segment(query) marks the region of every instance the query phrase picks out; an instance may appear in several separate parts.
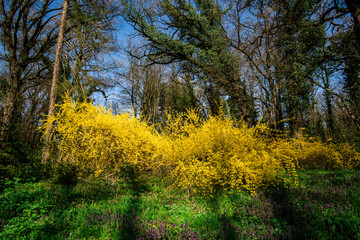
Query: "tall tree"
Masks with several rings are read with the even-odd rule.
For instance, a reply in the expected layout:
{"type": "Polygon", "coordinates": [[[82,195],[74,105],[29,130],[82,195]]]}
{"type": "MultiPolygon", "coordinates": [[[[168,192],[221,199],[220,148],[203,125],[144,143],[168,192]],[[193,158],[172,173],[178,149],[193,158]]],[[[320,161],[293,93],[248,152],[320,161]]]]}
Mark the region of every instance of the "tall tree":
{"type": "MultiPolygon", "coordinates": [[[[64,35],[66,23],[68,7],[68,1],[64,0],[63,4],[63,8],[61,18],[59,29],[55,59],[54,64],[53,76],[50,95],[50,100],[48,116],[52,116],[54,112],[57,94],[60,70],[60,62],[62,54],[62,50],[64,39],[64,35]]],[[[50,140],[52,129],[52,124],[48,124],[46,129],[45,136],[45,141],[47,144],[51,141],[50,140]]],[[[45,163],[49,156],[49,150],[48,145],[46,145],[44,151],[42,159],[42,163],[45,163]]]]}
{"type": "Polygon", "coordinates": [[[195,92],[194,80],[192,76],[189,72],[183,72],[182,65],[178,63],[173,63],[168,66],[160,65],[156,64],[152,65],[148,65],[147,59],[139,59],[138,55],[140,54],[139,49],[130,42],[127,48],[132,54],[128,54],[128,66],[119,83],[122,89],[119,96],[123,99],[122,103],[127,106],[131,107],[135,116],[140,116],[146,119],[150,123],[158,123],[166,121],[169,110],[179,112],[183,112],[188,108],[199,106],[199,102],[195,92]]]}
{"type": "Polygon", "coordinates": [[[16,122],[20,119],[15,119],[21,115],[24,101],[24,94],[33,81],[39,78],[39,74],[44,73],[44,65],[38,64],[54,45],[57,35],[55,30],[56,26],[53,24],[53,20],[58,10],[52,0],[37,1],[33,0],[20,1],[14,0],[8,1],[4,0],[0,0],[0,19],[1,41],[4,51],[1,52],[0,59],[5,62],[8,69],[6,93],[3,109],[0,134],[0,140],[5,141],[15,141],[20,134],[15,132],[18,128],[16,122]]]}
{"type": "MultiPolygon", "coordinates": [[[[111,21],[117,16],[117,11],[112,4],[107,1],[99,0],[80,0],[72,1],[64,0],[62,14],[59,28],[59,32],[55,59],[52,84],[50,95],[49,116],[54,112],[60,75],[60,61],[62,58],[62,49],[64,41],[66,25],[69,20],[70,25],[67,37],[68,53],[72,53],[75,58],[75,65],[72,76],[72,90],[77,98],[77,100],[83,101],[87,101],[89,96],[94,92],[99,91],[105,94],[101,89],[96,87],[107,85],[106,83],[96,79],[89,74],[91,72],[99,72],[104,70],[100,63],[96,63],[97,57],[103,52],[112,47],[111,43],[112,39],[110,35],[114,25],[111,21]],[[67,17],[69,9],[69,18],[67,17]],[[91,63],[86,66],[85,63],[91,63]]],[[[49,143],[52,130],[52,124],[48,124],[45,135],[45,142],[49,143]]],[[[44,164],[49,156],[49,151],[48,146],[45,146],[42,161],[44,164]]]]}
{"type": "Polygon", "coordinates": [[[117,17],[119,13],[115,3],[101,0],[79,0],[75,1],[71,1],[68,23],[71,30],[68,34],[65,42],[66,54],[63,59],[65,65],[69,66],[69,75],[63,84],[65,88],[69,91],[74,98],[81,101],[85,101],[95,92],[100,92],[105,95],[104,90],[114,85],[110,78],[104,75],[110,75],[110,72],[120,66],[113,60],[111,54],[116,54],[118,49],[114,33],[117,26],[117,17]]]}
{"type": "Polygon", "coordinates": [[[223,94],[233,96],[240,107],[241,115],[249,124],[253,124],[254,120],[250,112],[249,105],[251,99],[247,97],[248,95],[245,84],[240,78],[237,67],[238,65],[238,59],[232,54],[227,36],[222,24],[224,12],[219,4],[212,0],[199,0],[186,2],[181,0],[160,0],[158,7],[152,6],[144,7],[134,1],[129,1],[123,0],[125,19],[136,29],[139,35],[147,39],[148,43],[148,48],[144,55],[153,64],[168,64],[174,62],[183,62],[185,69],[194,73],[198,76],[198,80],[204,88],[208,96],[208,103],[212,111],[216,112],[219,102],[212,101],[223,94]]]}
{"type": "Polygon", "coordinates": [[[277,31],[278,47],[281,54],[281,65],[276,69],[283,78],[285,86],[284,99],[285,108],[288,118],[291,119],[290,124],[290,129],[293,134],[298,132],[300,128],[305,127],[307,117],[311,101],[310,97],[312,88],[312,83],[311,78],[317,68],[318,64],[321,62],[320,49],[323,43],[325,34],[323,27],[315,22],[312,18],[317,6],[313,1],[304,1],[296,0],[294,1],[278,1],[278,14],[279,27],[277,31]]]}
{"type": "Polygon", "coordinates": [[[231,2],[230,9],[226,16],[226,20],[228,32],[228,36],[235,53],[241,57],[241,64],[238,66],[242,74],[242,78],[246,80],[246,84],[252,91],[254,96],[250,96],[256,99],[256,103],[251,104],[253,109],[258,106],[261,117],[273,127],[283,131],[283,108],[282,97],[284,89],[284,85],[280,76],[274,71],[280,62],[280,54],[277,48],[277,37],[275,33],[278,26],[276,21],[277,13],[276,7],[270,1],[239,1],[235,0],[231,2]]]}
{"type": "Polygon", "coordinates": [[[360,5],[359,1],[353,0],[345,0],[345,2],[349,11],[350,12],[353,19],[353,25],[354,23],[353,29],[355,33],[357,45],[358,48],[360,48],[360,5]]]}
{"type": "Polygon", "coordinates": [[[357,126],[360,132],[360,4],[358,1],[350,0],[346,0],[347,9],[350,11],[353,21],[352,29],[350,29],[343,35],[342,42],[346,47],[342,48],[342,55],[344,56],[345,70],[344,68],[345,82],[345,89],[348,95],[348,99],[350,107],[350,114],[353,121],[357,126]]]}

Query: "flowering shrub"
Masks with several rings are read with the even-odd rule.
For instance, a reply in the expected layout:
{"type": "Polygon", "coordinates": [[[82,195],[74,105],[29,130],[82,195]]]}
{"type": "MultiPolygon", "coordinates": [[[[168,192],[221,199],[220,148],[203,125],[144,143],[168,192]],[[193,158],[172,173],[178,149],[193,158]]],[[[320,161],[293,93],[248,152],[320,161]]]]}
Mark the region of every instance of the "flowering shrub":
{"type": "Polygon", "coordinates": [[[289,140],[282,140],[275,143],[278,147],[281,152],[294,160],[297,165],[299,169],[325,169],[329,170],[336,169],[358,169],[360,166],[360,156],[358,152],[350,145],[346,143],[337,145],[330,141],[324,143],[317,139],[313,138],[307,139],[302,137],[300,138],[293,138],[289,140]]]}
{"type": "Polygon", "coordinates": [[[331,144],[331,147],[335,147],[335,148],[340,154],[343,164],[342,168],[345,169],[359,169],[360,167],[360,156],[359,152],[356,151],[353,146],[352,146],[348,143],[341,143],[343,144],[335,145],[336,144],[331,144]]]}
{"type": "Polygon", "coordinates": [[[175,179],[174,185],[183,188],[208,192],[212,192],[218,189],[228,189],[230,190],[243,188],[251,191],[261,186],[273,183],[280,179],[286,182],[292,182],[296,179],[295,166],[291,158],[278,154],[267,145],[268,139],[260,134],[267,129],[265,125],[261,124],[253,128],[248,128],[245,123],[236,121],[223,115],[217,116],[211,116],[206,120],[202,120],[195,110],[191,110],[184,114],[176,116],[169,116],[169,125],[165,131],[168,135],[172,142],[173,152],[171,163],[175,163],[175,167],[172,171],[172,175],[175,179]]]}
{"type": "Polygon", "coordinates": [[[42,128],[52,122],[56,122],[56,126],[54,130],[60,140],[60,162],[72,162],[83,168],[92,167],[97,175],[106,170],[117,170],[124,164],[136,166],[137,168],[148,169],[156,166],[155,156],[160,155],[158,152],[161,148],[159,145],[162,141],[159,135],[143,122],[139,121],[129,113],[125,113],[120,115],[112,115],[111,110],[108,110],[103,107],[95,106],[90,103],[75,103],[68,96],[56,113],[46,121],[42,128]]]}
{"type": "Polygon", "coordinates": [[[254,191],[260,187],[280,183],[289,186],[297,181],[296,169],[332,169],[359,168],[360,156],[349,144],[337,145],[330,142],[325,144],[316,139],[294,138],[268,138],[270,129],[264,124],[259,124],[255,127],[249,128],[243,121],[237,121],[222,114],[218,116],[211,116],[206,120],[201,118],[197,110],[189,110],[183,114],[170,114],[164,128],[160,134],[152,127],[128,113],[113,115],[110,110],[94,106],[90,103],[76,103],[67,97],[57,113],[48,119],[43,128],[51,122],[56,121],[55,130],[60,141],[60,162],[73,162],[84,169],[90,167],[95,170],[95,176],[107,171],[117,171],[124,168],[129,168],[139,171],[165,172],[172,182],[172,186],[199,192],[213,193],[219,189],[232,190],[244,189],[254,191]]]}

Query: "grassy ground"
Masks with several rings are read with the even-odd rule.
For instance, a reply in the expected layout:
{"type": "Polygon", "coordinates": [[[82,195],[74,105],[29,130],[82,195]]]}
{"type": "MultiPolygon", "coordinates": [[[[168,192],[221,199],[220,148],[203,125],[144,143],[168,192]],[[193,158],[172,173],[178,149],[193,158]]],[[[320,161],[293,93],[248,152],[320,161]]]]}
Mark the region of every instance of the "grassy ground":
{"type": "Polygon", "coordinates": [[[360,171],[306,171],[299,173],[299,186],[288,189],[268,189],[260,191],[254,195],[247,193],[222,193],[212,198],[204,196],[191,196],[185,192],[165,188],[162,181],[149,180],[111,183],[103,181],[86,182],[68,186],[56,184],[50,181],[35,182],[30,180],[19,179],[4,182],[0,196],[0,239],[360,239],[360,171]]]}

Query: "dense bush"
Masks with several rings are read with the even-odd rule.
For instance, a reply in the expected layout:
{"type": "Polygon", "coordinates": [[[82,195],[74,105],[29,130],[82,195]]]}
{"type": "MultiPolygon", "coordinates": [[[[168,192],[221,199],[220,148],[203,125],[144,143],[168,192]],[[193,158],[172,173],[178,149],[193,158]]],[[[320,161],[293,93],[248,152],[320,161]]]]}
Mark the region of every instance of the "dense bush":
{"type": "Polygon", "coordinates": [[[52,182],[56,184],[71,185],[75,185],[73,184],[77,183],[78,177],[78,171],[77,166],[72,164],[66,163],[62,163],[55,165],[51,168],[52,182]]]}
{"type": "Polygon", "coordinates": [[[111,111],[104,108],[94,106],[90,103],[74,103],[68,96],[63,104],[59,106],[59,111],[53,116],[49,118],[42,128],[45,128],[47,123],[56,121],[56,128],[54,129],[60,142],[59,149],[59,154],[60,162],[71,162],[78,165],[82,170],[91,167],[96,170],[95,174],[98,175],[107,170],[116,171],[125,163],[139,166],[143,169],[150,168],[154,166],[152,159],[161,148],[161,139],[155,131],[144,123],[127,113],[119,115],[112,115],[111,111]]]}
{"type": "Polygon", "coordinates": [[[253,128],[249,128],[242,122],[238,122],[226,117],[222,114],[218,116],[211,116],[206,120],[200,118],[196,111],[189,111],[185,114],[170,118],[170,122],[166,132],[171,140],[173,148],[173,158],[171,162],[175,163],[175,167],[171,174],[176,177],[175,185],[179,187],[188,188],[195,190],[204,190],[208,193],[218,189],[241,189],[254,190],[259,187],[282,180],[288,183],[294,182],[296,177],[295,170],[295,166],[292,160],[284,155],[278,154],[269,147],[267,138],[262,133],[267,130],[266,126],[261,124],[253,128]]]}
{"type": "Polygon", "coordinates": [[[268,137],[270,131],[265,124],[259,124],[255,127],[249,128],[244,122],[234,120],[222,114],[204,119],[200,117],[196,110],[190,110],[183,114],[170,114],[164,128],[160,134],[144,122],[127,113],[114,116],[111,111],[104,108],[94,106],[90,103],[75,103],[70,98],[66,98],[65,102],[59,106],[59,111],[44,124],[43,128],[49,123],[55,121],[56,125],[55,131],[59,142],[59,154],[60,162],[71,162],[78,165],[82,171],[92,168],[95,176],[109,172],[124,172],[124,168],[137,172],[165,173],[172,182],[172,186],[202,192],[212,193],[219,189],[244,189],[253,191],[260,187],[280,183],[289,186],[296,182],[296,170],[317,168],[330,169],[353,169],[359,167],[360,159],[359,154],[349,145],[336,145],[330,142],[324,143],[315,139],[295,138],[280,138],[268,137]]]}
{"type": "Polygon", "coordinates": [[[38,180],[48,177],[48,175],[46,172],[46,166],[40,163],[41,151],[39,147],[35,146],[31,146],[26,143],[20,142],[0,142],[0,191],[3,187],[2,183],[7,179],[12,179],[18,177],[25,178],[34,178],[38,180]]]}
{"type": "Polygon", "coordinates": [[[346,143],[342,144],[334,144],[330,139],[328,142],[324,143],[319,140],[315,138],[311,138],[307,139],[304,136],[299,138],[295,138],[283,140],[280,140],[273,142],[274,146],[273,148],[277,148],[284,154],[288,156],[296,163],[299,169],[324,169],[328,170],[341,169],[358,169],[360,166],[360,156],[358,152],[350,145],[346,143]]]}

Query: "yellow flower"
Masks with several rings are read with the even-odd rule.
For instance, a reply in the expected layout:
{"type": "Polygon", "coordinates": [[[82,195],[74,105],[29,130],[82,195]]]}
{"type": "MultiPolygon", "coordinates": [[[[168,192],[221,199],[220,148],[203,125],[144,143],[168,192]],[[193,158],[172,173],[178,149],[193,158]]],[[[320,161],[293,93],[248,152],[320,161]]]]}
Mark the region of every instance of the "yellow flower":
{"type": "Polygon", "coordinates": [[[136,174],[140,172],[153,173],[165,172],[175,187],[211,195],[219,188],[231,191],[248,190],[253,192],[258,188],[281,181],[289,185],[297,183],[296,170],[304,168],[329,168],[333,169],[354,168],[360,165],[360,156],[351,145],[336,145],[331,141],[324,143],[315,138],[308,140],[304,137],[293,138],[287,137],[286,131],[278,133],[259,121],[257,126],[249,128],[245,122],[235,120],[225,115],[221,108],[219,116],[211,116],[206,119],[202,118],[199,109],[191,109],[182,114],[174,113],[169,114],[165,126],[160,133],[144,121],[134,117],[131,113],[126,113],[115,115],[108,109],[87,102],[79,103],[72,101],[70,97],[66,97],[64,103],[58,106],[59,111],[49,118],[41,128],[45,130],[46,125],[56,121],[57,125],[54,129],[61,140],[59,147],[61,155],[59,159],[66,161],[72,161],[79,165],[80,170],[92,169],[94,177],[105,176],[110,171],[115,172],[123,168],[131,168],[136,174]],[[268,138],[276,134],[279,138],[268,138]]]}

